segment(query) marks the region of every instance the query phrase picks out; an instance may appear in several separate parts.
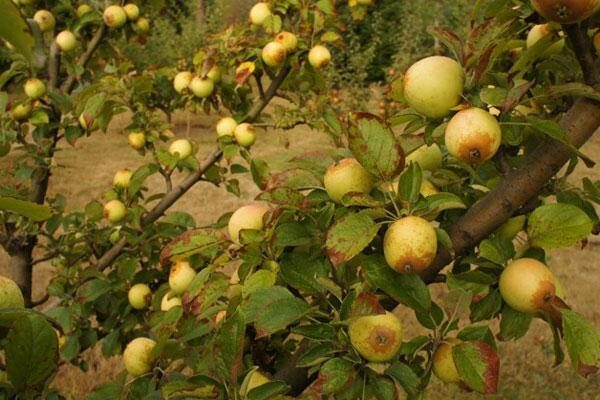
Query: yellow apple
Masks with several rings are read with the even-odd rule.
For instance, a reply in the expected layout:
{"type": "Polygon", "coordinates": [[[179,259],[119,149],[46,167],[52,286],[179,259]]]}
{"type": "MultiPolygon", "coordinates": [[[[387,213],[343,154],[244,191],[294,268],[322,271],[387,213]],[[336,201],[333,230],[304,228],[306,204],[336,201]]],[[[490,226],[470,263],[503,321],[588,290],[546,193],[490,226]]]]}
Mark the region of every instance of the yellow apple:
{"type": "Polygon", "coordinates": [[[224,117],[219,120],[216,126],[216,132],[219,137],[226,136],[233,136],[236,128],[238,125],[236,120],[230,117],[224,117]]]}
{"type": "Polygon", "coordinates": [[[455,345],[462,343],[461,340],[454,338],[446,338],[438,347],[433,356],[433,372],[443,383],[459,383],[461,379],[453,358],[452,349],[455,345]]]}
{"type": "Polygon", "coordinates": [[[113,186],[121,188],[128,188],[131,180],[132,174],[131,170],[127,169],[123,169],[116,172],[113,178],[113,186]]]}
{"type": "Polygon", "coordinates": [[[374,183],[374,177],[366,170],[362,166],[356,159],[350,158],[346,158],[330,166],[327,170],[324,177],[324,186],[330,198],[337,203],[341,204],[344,196],[350,193],[367,194],[372,190],[374,183]]]}
{"type": "Polygon", "coordinates": [[[239,239],[240,231],[245,230],[262,230],[264,226],[264,222],[263,220],[265,213],[270,209],[266,206],[257,204],[255,205],[248,205],[238,208],[232,215],[228,223],[228,232],[232,241],[239,243],[239,239]]]}
{"type": "Polygon", "coordinates": [[[127,15],[125,11],[122,7],[115,5],[111,5],[106,8],[103,14],[103,19],[105,24],[110,28],[119,28],[125,25],[127,21],[127,15]]]}
{"type": "Polygon", "coordinates": [[[136,131],[137,132],[133,132],[129,133],[128,138],[128,142],[131,147],[137,150],[141,150],[145,147],[146,139],[144,132],[136,131]]]}
{"type": "Polygon", "coordinates": [[[552,302],[556,294],[556,278],[548,268],[542,263],[534,259],[528,258],[523,258],[514,261],[505,267],[500,277],[499,286],[501,294],[506,303],[516,310],[527,313],[534,313],[546,309],[552,302]]]}
{"type": "Polygon", "coordinates": [[[140,376],[149,373],[152,369],[153,360],[152,356],[152,352],[157,343],[153,340],[148,338],[140,337],[134,339],[126,345],[123,355],[123,359],[125,368],[130,375],[135,376],[140,376]]]}
{"type": "Polygon", "coordinates": [[[92,11],[92,9],[89,5],[85,4],[82,4],[78,6],[76,13],[77,17],[80,18],[84,15],[92,11]]]}
{"type": "Polygon", "coordinates": [[[237,125],[234,131],[234,136],[237,143],[241,146],[248,148],[252,146],[256,140],[256,128],[252,125],[248,123],[244,123],[237,125]]]}
{"type": "Polygon", "coordinates": [[[349,336],[352,345],[362,357],[371,362],[385,362],[391,360],[397,353],[402,343],[402,323],[393,313],[387,312],[384,314],[370,315],[358,317],[350,322],[349,327],[349,336]]]}
{"type": "Polygon", "coordinates": [[[253,25],[261,25],[272,15],[270,8],[268,4],[264,2],[259,2],[252,7],[250,11],[249,16],[250,20],[253,25]]]}
{"type": "Polygon", "coordinates": [[[217,83],[221,81],[222,76],[220,67],[217,65],[213,65],[206,75],[206,77],[210,79],[214,82],[217,83]]]}
{"type": "Polygon", "coordinates": [[[279,66],[283,64],[286,58],[286,51],[284,46],[278,42],[274,41],[269,43],[262,49],[262,59],[268,66],[275,67],[279,66]]]}
{"type": "Polygon", "coordinates": [[[148,19],[144,17],[139,17],[135,22],[133,28],[135,32],[141,35],[143,35],[149,32],[150,28],[150,23],[148,19]]]}
{"type": "Polygon", "coordinates": [[[324,46],[320,45],[316,45],[309,51],[308,58],[309,62],[314,68],[318,69],[322,68],[326,66],[330,63],[331,59],[331,54],[329,50],[324,46]]]}
{"type": "Polygon", "coordinates": [[[174,156],[178,156],[180,159],[184,159],[192,155],[193,151],[193,145],[189,140],[185,139],[180,139],[175,141],[170,145],[169,149],[169,153],[174,156]]]}
{"type": "Polygon", "coordinates": [[[12,280],[4,276],[0,276],[0,308],[23,308],[25,305],[23,294],[17,284],[12,280]]]}
{"type": "Polygon", "coordinates": [[[437,252],[437,236],[434,227],[426,220],[422,218],[413,216],[407,216],[393,223],[388,229],[384,237],[384,255],[388,265],[398,272],[405,273],[419,272],[424,270],[431,264],[435,257],[437,252]]]}
{"type": "Polygon", "coordinates": [[[56,36],[55,41],[60,50],[64,52],[69,52],[73,50],[77,45],[77,40],[75,36],[71,31],[67,30],[63,30],[56,36]]]}
{"type": "Polygon", "coordinates": [[[174,78],[173,82],[173,86],[176,92],[181,94],[182,93],[187,90],[193,78],[193,76],[191,72],[187,71],[182,71],[184,72],[179,72],[174,78]]]}
{"type": "Polygon", "coordinates": [[[177,295],[181,295],[189,286],[193,280],[196,275],[196,271],[191,267],[190,263],[186,260],[179,260],[174,263],[171,268],[169,276],[169,284],[171,291],[177,295]]]}
{"type": "Polygon", "coordinates": [[[210,78],[206,77],[203,78],[199,77],[194,77],[189,84],[189,88],[196,97],[203,98],[209,97],[213,93],[214,89],[214,82],[210,78]]]}
{"type": "Polygon", "coordinates": [[[152,293],[148,285],[140,283],[133,286],[129,289],[128,296],[129,303],[132,308],[139,310],[145,309],[149,305],[151,298],[152,293]]]}
{"type": "Polygon", "coordinates": [[[418,163],[422,170],[429,171],[434,171],[440,168],[442,164],[443,156],[439,146],[435,143],[430,146],[425,144],[415,150],[406,157],[406,164],[408,165],[411,161],[418,163]]]}
{"type": "Polygon", "coordinates": [[[453,116],[447,126],[445,134],[445,142],[449,153],[454,157],[460,160],[473,164],[481,163],[490,159],[495,155],[500,146],[502,137],[501,127],[495,117],[485,110],[474,107],[460,111],[453,116]]]}
{"type": "Polygon", "coordinates": [[[532,0],[531,3],[534,9],[542,16],[551,21],[563,24],[569,24],[579,22],[588,18],[595,14],[600,8],[600,0],[532,0]]]}
{"type": "Polygon", "coordinates": [[[139,8],[136,4],[130,3],[123,6],[123,9],[129,21],[136,21],[139,17],[140,12],[139,8]]]}
{"type": "Polygon", "coordinates": [[[19,104],[13,107],[11,111],[11,116],[17,121],[21,121],[28,118],[30,116],[32,109],[31,104],[29,102],[25,103],[19,104]]]}
{"type": "Polygon", "coordinates": [[[181,298],[169,292],[168,292],[162,297],[161,302],[161,311],[165,311],[165,312],[175,307],[182,306],[182,302],[181,298]]]}
{"type": "Polygon", "coordinates": [[[56,23],[55,18],[51,12],[47,10],[38,10],[34,15],[33,19],[37,23],[39,27],[41,32],[46,32],[50,31],[54,29],[56,23]]]}
{"type": "Polygon", "coordinates": [[[275,40],[283,46],[287,54],[289,54],[296,50],[298,44],[298,40],[295,34],[290,32],[284,31],[276,35],[275,40]]]}
{"type": "Polygon", "coordinates": [[[111,222],[118,222],[125,218],[127,211],[125,204],[120,201],[115,199],[108,202],[104,205],[104,214],[107,219],[111,222]]]}

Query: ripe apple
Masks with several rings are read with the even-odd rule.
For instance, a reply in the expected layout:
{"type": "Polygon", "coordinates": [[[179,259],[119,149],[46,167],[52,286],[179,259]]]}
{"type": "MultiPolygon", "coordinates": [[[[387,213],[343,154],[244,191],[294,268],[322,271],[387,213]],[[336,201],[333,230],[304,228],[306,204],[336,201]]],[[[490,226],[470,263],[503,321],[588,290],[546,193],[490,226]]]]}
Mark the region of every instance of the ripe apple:
{"type": "Polygon", "coordinates": [[[152,366],[153,360],[152,355],[152,351],[156,345],[155,341],[148,338],[140,337],[134,339],[126,345],[123,355],[123,359],[125,368],[130,375],[135,376],[139,376],[148,373],[152,370],[152,366]]]}
{"type": "Polygon", "coordinates": [[[224,117],[219,120],[216,126],[216,131],[219,137],[226,136],[233,136],[235,130],[238,125],[236,120],[230,117],[224,117]]]}
{"type": "Polygon", "coordinates": [[[280,43],[275,41],[271,41],[265,46],[262,51],[262,59],[268,66],[275,67],[279,66],[283,64],[286,58],[286,52],[285,47],[280,43]]]}
{"type": "Polygon", "coordinates": [[[148,19],[144,17],[139,17],[133,26],[134,31],[139,34],[143,35],[149,32],[150,28],[150,24],[148,19]]]}
{"type": "Polygon", "coordinates": [[[411,66],[407,71],[403,80],[403,91],[405,100],[413,109],[429,118],[440,118],[449,114],[452,108],[460,104],[465,78],[461,65],[451,58],[440,56],[433,56],[422,59],[411,66]]]}
{"type": "Polygon", "coordinates": [[[139,17],[140,12],[139,8],[136,4],[130,3],[129,3],[125,5],[124,4],[123,9],[129,21],[136,21],[139,17]]]}
{"type": "Polygon", "coordinates": [[[551,21],[563,24],[569,24],[579,22],[590,17],[600,9],[600,0],[532,0],[531,3],[534,9],[542,16],[551,21]]]}
{"type": "Polygon", "coordinates": [[[220,82],[222,77],[221,74],[221,70],[219,66],[217,65],[213,65],[206,75],[206,77],[210,79],[214,82],[216,83],[220,82]]]}
{"type": "Polygon", "coordinates": [[[443,156],[440,147],[435,143],[430,146],[425,144],[415,150],[406,157],[406,164],[408,165],[411,161],[418,163],[422,170],[429,171],[434,171],[440,168],[442,164],[443,156]]]}
{"type": "Polygon", "coordinates": [[[261,25],[272,15],[268,4],[264,2],[260,2],[255,4],[250,11],[249,16],[250,20],[253,25],[261,25]]]}
{"type": "Polygon", "coordinates": [[[324,186],[330,198],[335,202],[341,204],[344,196],[349,193],[353,193],[368,194],[374,186],[374,177],[366,170],[362,166],[356,159],[350,158],[345,158],[327,168],[324,178],[324,186]]]}
{"type": "Polygon", "coordinates": [[[445,142],[449,153],[456,158],[469,163],[474,164],[480,163],[491,159],[496,153],[501,143],[502,134],[500,126],[496,118],[486,111],[479,108],[475,107],[460,111],[453,116],[447,126],[445,134],[445,142]]]}
{"type": "Polygon", "coordinates": [[[202,78],[200,77],[194,77],[189,84],[189,88],[195,96],[202,98],[208,97],[213,93],[214,89],[214,82],[210,78],[206,77],[202,78]]]}
{"type": "Polygon", "coordinates": [[[241,146],[248,148],[254,144],[256,140],[256,128],[252,125],[248,123],[243,123],[236,126],[234,132],[234,136],[237,143],[241,146]]]}
{"type": "Polygon", "coordinates": [[[181,94],[182,93],[187,90],[193,78],[193,76],[191,72],[187,71],[182,71],[184,72],[179,72],[175,77],[173,81],[173,86],[176,92],[181,94]]]}
{"type": "Polygon", "coordinates": [[[170,145],[169,149],[169,153],[174,156],[178,156],[180,159],[184,159],[192,155],[193,149],[193,145],[189,140],[185,139],[180,139],[175,141],[170,145]]]}
{"type": "Polygon", "coordinates": [[[4,276],[0,276],[0,308],[24,308],[25,304],[23,295],[20,289],[16,283],[12,280],[4,276]]]}
{"type": "Polygon", "coordinates": [[[189,286],[193,280],[196,275],[195,270],[191,266],[189,262],[185,260],[179,260],[172,265],[169,276],[169,285],[173,293],[177,295],[181,295],[189,286]]]}
{"type": "MultiPolygon", "coordinates": [[[[552,34],[549,24],[540,24],[533,27],[528,34],[526,42],[527,47],[529,48],[533,46],[540,40],[546,36],[552,34]]],[[[550,46],[544,53],[545,56],[560,53],[564,47],[565,41],[564,37],[550,46]]]]}
{"type": "Polygon", "coordinates": [[[437,250],[437,237],[436,232],[432,225],[426,220],[422,218],[413,216],[408,216],[393,223],[388,229],[384,237],[384,255],[388,265],[398,272],[405,273],[420,272],[427,268],[431,263],[435,257],[437,250]]]}
{"type": "Polygon", "coordinates": [[[119,28],[125,25],[127,21],[127,15],[125,11],[122,7],[115,5],[111,5],[104,10],[103,17],[104,23],[110,28],[119,28]]]}
{"type": "Polygon", "coordinates": [[[182,301],[180,297],[176,296],[170,292],[168,292],[162,297],[161,302],[161,311],[165,311],[165,312],[175,307],[182,306],[182,301]]]}
{"type": "Polygon", "coordinates": [[[63,30],[56,36],[55,41],[60,50],[64,52],[68,52],[74,50],[77,45],[77,40],[75,36],[71,31],[67,30],[63,30]]]}
{"type": "Polygon", "coordinates": [[[393,358],[397,353],[402,343],[402,323],[393,313],[387,312],[384,314],[370,315],[358,317],[350,322],[349,327],[349,335],[351,344],[358,352],[363,357],[367,360],[373,362],[386,362],[393,358]]]}
{"type": "Polygon", "coordinates": [[[84,15],[92,11],[92,9],[89,5],[85,4],[80,4],[82,5],[79,5],[76,11],[76,14],[78,18],[80,18],[84,15]]]}
{"type": "Polygon", "coordinates": [[[528,313],[532,313],[543,310],[551,303],[556,293],[556,278],[548,268],[542,263],[534,259],[528,258],[523,258],[514,261],[507,265],[500,276],[499,286],[501,294],[506,303],[516,310],[528,313]]]}
{"type": "Polygon", "coordinates": [[[120,201],[115,199],[110,201],[105,204],[104,209],[104,214],[107,219],[111,222],[118,222],[122,220],[126,216],[127,210],[125,204],[120,201]]]}
{"type": "Polygon", "coordinates": [[[284,48],[287,54],[291,54],[296,49],[298,44],[298,40],[295,34],[291,33],[292,32],[283,31],[276,36],[275,41],[281,44],[284,48]]]}
{"type": "Polygon", "coordinates": [[[150,304],[152,294],[150,289],[148,285],[140,283],[135,285],[131,287],[128,293],[128,297],[129,303],[131,307],[137,310],[141,310],[146,308],[150,304]]]}
{"type": "Polygon", "coordinates": [[[232,241],[239,243],[240,230],[262,230],[264,226],[263,218],[265,214],[269,209],[267,206],[258,204],[256,205],[248,205],[238,208],[232,215],[228,223],[228,229],[229,235],[232,241]]]}
{"type": "Polygon", "coordinates": [[[446,338],[438,347],[433,356],[433,372],[443,383],[459,383],[461,379],[455,364],[452,353],[452,348],[457,345],[463,342],[456,338],[446,338]]]}
{"type": "Polygon", "coordinates": [[[41,32],[46,32],[50,31],[54,29],[56,23],[55,18],[51,12],[47,10],[39,10],[34,14],[33,19],[38,25],[41,32]]]}
{"type": "Polygon", "coordinates": [[[309,62],[314,68],[318,69],[322,68],[326,66],[330,63],[331,59],[331,54],[329,50],[324,46],[320,45],[315,45],[309,52],[308,58],[309,62]]]}
{"type": "Polygon", "coordinates": [[[40,79],[34,78],[30,78],[25,82],[24,89],[25,94],[31,99],[36,99],[40,98],[45,95],[46,91],[46,87],[44,83],[40,79]]]}
{"type": "Polygon", "coordinates": [[[18,104],[12,108],[11,113],[12,118],[17,121],[21,121],[28,118],[31,114],[32,108],[31,104],[28,102],[26,103],[18,104]]]}
{"type": "Polygon", "coordinates": [[[146,138],[144,133],[142,132],[131,132],[128,136],[128,141],[130,146],[136,150],[140,150],[144,148],[146,142],[146,138]]]}
{"type": "Polygon", "coordinates": [[[129,169],[123,169],[116,172],[113,178],[113,186],[121,188],[128,188],[130,184],[132,173],[129,169]]]}

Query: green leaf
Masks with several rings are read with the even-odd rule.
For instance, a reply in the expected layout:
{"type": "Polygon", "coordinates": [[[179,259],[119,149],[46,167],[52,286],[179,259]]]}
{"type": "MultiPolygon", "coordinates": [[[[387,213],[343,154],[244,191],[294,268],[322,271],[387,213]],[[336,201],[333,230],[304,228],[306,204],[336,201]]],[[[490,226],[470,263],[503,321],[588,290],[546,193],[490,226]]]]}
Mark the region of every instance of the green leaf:
{"type": "Polygon", "coordinates": [[[571,246],[586,238],[591,234],[593,227],[593,223],[586,213],[577,207],[569,204],[557,203],[558,204],[545,205],[540,207],[533,211],[529,218],[528,229],[528,234],[532,245],[538,247],[547,248],[545,249],[571,246]]]}
{"type": "Polygon", "coordinates": [[[453,346],[452,351],[454,361],[462,381],[471,389],[484,394],[492,394],[497,392],[498,379],[499,375],[499,359],[495,350],[487,343],[480,341],[469,341],[453,346]]]}
{"type": "Polygon", "coordinates": [[[364,213],[350,213],[335,223],[328,232],[325,246],[330,260],[335,267],[352,259],[362,251],[373,239],[376,236],[380,226],[374,222],[373,219],[364,213]]]}
{"type": "Polygon", "coordinates": [[[268,288],[274,286],[277,277],[275,273],[267,270],[259,270],[253,274],[248,277],[244,283],[242,291],[243,296],[246,297],[250,295],[260,289],[264,288],[268,288]]]}
{"type": "Polygon", "coordinates": [[[280,286],[258,289],[242,305],[242,310],[246,318],[246,323],[254,323],[259,337],[266,336],[285,328],[289,325],[295,322],[305,315],[309,308],[308,304],[302,300],[296,297],[286,289],[280,286]]]}
{"type": "Polygon", "coordinates": [[[495,289],[490,293],[482,299],[480,301],[471,303],[471,315],[470,317],[472,322],[476,322],[490,319],[497,314],[501,310],[502,306],[502,298],[499,292],[499,290],[495,289]]]}
{"type": "Polygon", "coordinates": [[[30,63],[31,61],[35,41],[30,27],[19,10],[18,6],[10,0],[0,0],[0,8],[2,11],[0,14],[0,38],[4,39],[13,45],[17,51],[21,53],[30,63]]]}
{"type": "Polygon", "coordinates": [[[384,372],[389,376],[399,383],[410,398],[416,397],[421,391],[422,382],[419,376],[406,364],[399,361],[396,361],[384,372]]]}
{"type": "Polygon", "coordinates": [[[400,177],[399,186],[399,195],[402,199],[410,204],[414,204],[419,198],[422,181],[422,171],[418,163],[414,162],[411,162],[408,168],[404,171],[400,177]]]}
{"type": "Polygon", "coordinates": [[[266,400],[270,399],[279,394],[283,394],[290,390],[290,386],[286,383],[282,381],[272,381],[261,385],[249,391],[247,395],[247,400],[266,400]]]}
{"type": "Polygon", "coordinates": [[[429,213],[438,213],[446,210],[455,209],[465,209],[466,207],[463,201],[457,196],[451,193],[443,192],[434,194],[427,197],[426,200],[428,207],[429,213]]]}
{"type": "Polygon", "coordinates": [[[394,383],[391,379],[381,376],[376,376],[371,382],[371,387],[375,395],[376,400],[395,400],[399,398],[394,383]]]}
{"type": "Polygon", "coordinates": [[[574,368],[583,375],[585,375],[600,366],[600,336],[594,328],[592,324],[576,312],[566,309],[561,309],[563,330],[565,343],[574,368]]]}
{"type": "Polygon", "coordinates": [[[321,323],[316,323],[316,324],[296,326],[297,327],[292,328],[292,332],[299,335],[318,341],[331,340],[335,338],[337,332],[335,328],[329,324],[321,323]]]}
{"type": "Polygon", "coordinates": [[[50,207],[23,200],[21,200],[9,197],[0,197],[0,210],[7,210],[22,216],[36,222],[44,221],[50,218],[52,214],[50,207]]]}
{"type": "Polygon", "coordinates": [[[220,353],[219,361],[219,365],[222,376],[229,380],[230,383],[235,384],[243,368],[242,361],[244,350],[245,328],[245,320],[243,314],[237,311],[225,321],[220,330],[216,339],[216,343],[220,353]]]}
{"type": "Polygon", "coordinates": [[[479,256],[497,264],[502,265],[515,256],[515,250],[511,240],[498,237],[482,241],[479,246],[479,256]]]}
{"type": "Polygon", "coordinates": [[[280,261],[281,278],[288,284],[296,289],[312,294],[321,293],[327,289],[319,283],[318,278],[326,278],[331,270],[331,264],[324,258],[312,258],[308,255],[300,253],[290,253],[284,255],[280,261]]]}
{"type": "Polygon", "coordinates": [[[347,360],[339,358],[334,358],[324,363],[320,370],[318,379],[322,382],[322,388],[324,393],[329,394],[338,392],[346,386],[355,374],[352,363],[347,360]]]}
{"type": "Polygon", "coordinates": [[[502,310],[502,316],[500,324],[500,333],[499,338],[504,341],[515,340],[524,336],[529,329],[533,317],[531,314],[525,313],[515,310],[506,304],[502,310]]]}

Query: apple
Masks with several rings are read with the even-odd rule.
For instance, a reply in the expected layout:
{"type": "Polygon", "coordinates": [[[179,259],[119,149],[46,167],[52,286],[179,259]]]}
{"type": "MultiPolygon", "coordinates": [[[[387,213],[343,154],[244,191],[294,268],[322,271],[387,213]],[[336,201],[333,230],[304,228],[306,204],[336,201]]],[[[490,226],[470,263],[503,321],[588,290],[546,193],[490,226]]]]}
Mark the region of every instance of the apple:
{"type": "Polygon", "coordinates": [[[150,28],[150,23],[148,19],[144,17],[139,17],[133,26],[134,31],[139,34],[143,35],[149,32],[150,28]]]}
{"type": "Polygon", "coordinates": [[[241,146],[248,148],[254,144],[256,140],[256,128],[252,125],[248,123],[242,123],[237,126],[234,131],[234,136],[237,143],[241,146]]]}
{"type": "Polygon", "coordinates": [[[431,56],[418,61],[407,70],[403,80],[403,91],[405,100],[413,109],[429,118],[440,118],[449,114],[452,108],[460,104],[465,78],[461,64],[450,58],[441,56],[431,56]]]}
{"type": "Polygon", "coordinates": [[[182,301],[180,297],[176,296],[170,292],[168,292],[162,297],[161,302],[161,311],[165,312],[175,307],[182,306],[182,301]]]}
{"type": "Polygon", "coordinates": [[[434,171],[440,168],[442,164],[443,156],[440,147],[435,143],[430,146],[425,144],[415,150],[406,157],[406,164],[408,165],[411,161],[418,163],[422,170],[429,171],[434,171]]]}
{"type": "Polygon", "coordinates": [[[135,376],[143,375],[149,373],[152,369],[153,358],[152,357],[152,352],[157,343],[154,340],[144,337],[140,337],[134,339],[126,345],[123,355],[123,359],[125,368],[130,375],[135,376]]]}
{"type": "Polygon", "coordinates": [[[139,17],[140,12],[139,8],[136,4],[130,3],[129,3],[124,6],[123,5],[123,10],[125,13],[129,21],[136,21],[139,17]]]}
{"type": "Polygon", "coordinates": [[[262,51],[262,59],[268,66],[275,67],[279,66],[283,64],[286,58],[286,50],[284,46],[280,43],[275,41],[271,41],[265,46],[262,51]]]}
{"type": "Polygon", "coordinates": [[[169,149],[169,153],[174,156],[178,156],[180,159],[184,159],[192,155],[193,151],[193,145],[189,140],[185,139],[180,139],[175,141],[170,145],[169,149]]]}
{"type": "Polygon", "coordinates": [[[144,133],[142,132],[131,132],[128,136],[128,141],[130,146],[136,150],[140,150],[144,148],[146,142],[146,138],[144,133]]]}
{"type": "Polygon", "coordinates": [[[600,9],[600,0],[532,0],[531,3],[533,7],[537,12],[548,20],[562,24],[566,24],[577,23],[590,17],[600,9]]]}
{"type": "Polygon", "coordinates": [[[232,215],[228,223],[228,229],[229,235],[232,241],[239,243],[240,236],[240,231],[245,230],[262,230],[264,227],[264,222],[263,220],[264,216],[269,209],[266,205],[248,205],[238,208],[232,215]]]}
{"type": "Polygon", "coordinates": [[[55,37],[55,42],[61,51],[66,52],[72,51],[77,45],[77,40],[75,36],[71,31],[67,30],[63,30],[55,37]]]}
{"type": "Polygon", "coordinates": [[[362,166],[355,158],[345,158],[327,168],[324,178],[324,185],[328,195],[335,202],[341,204],[344,196],[349,193],[367,194],[372,190],[374,183],[374,177],[366,170],[362,166]]]}
{"type": "Polygon", "coordinates": [[[326,66],[330,63],[331,59],[331,54],[329,50],[324,46],[320,45],[316,45],[309,51],[308,58],[309,62],[314,68],[318,69],[322,68],[326,66]]]}
{"type": "Polygon", "coordinates": [[[193,76],[191,72],[187,71],[182,71],[184,72],[179,72],[175,77],[173,81],[173,86],[176,92],[181,94],[182,93],[187,90],[193,78],[193,76]]]}
{"type": "Polygon", "coordinates": [[[13,107],[11,111],[11,115],[15,121],[21,121],[28,118],[31,114],[32,108],[31,104],[28,102],[20,104],[19,104],[13,107]]]}
{"type": "Polygon", "coordinates": [[[115,5],[111,5],[104,10],[103,17],[104,23],[110,28],[119,28],[125,25],[127,21],[127,15],[125,11],[122,7],[115,5]]]}
{"type": "Polygon", "coordinates": [[[189,88],[195,96],[202,98],[208,97],[213,93],[214,89],[214,82],[210,78],[206,77],[202,78],[200,77],[194,77],[189,84],[189,88]]]}
{"type": "Polygon", "coordinates": [[[191,267],[190,263],[186,260],[179,260],[172,265],[169,276],[169,285],[173,293],[177,295],[181,295],[189,286],[193,280],[196,275],[196,271],[191,267]]]}
{"type": "Polygon", "coordinates": [[[76,14],[78,18],[80,18],[86,14],[92,11],[92,9],[89,5],[85,4],[80,4],[82,5],[79,5],[76,11],[76,14]]]}
{"type": "Polygon", "coordinates": [[[385,362],[390,360],[396,355],[402,344],[402,325],[400,320],[391,312],[385,312],[385,314],[370,315],[358,317],[350,322],[349,327],[349,337],[352,345],[362,357],[371,362],[385,362]]]}
{"type": "Polygon", "coordinates": [[[270,8],[268,4],[264,2],[259,2],[252,7],[250,11],[249,16],[250,20],[253,25],[261,25],[272,15],[270,8]]]}
{"type": "Polygon", "coordinates": [[[447,126],[445,134],[445,142],[449,153],[457,159],[473,164],[481,163],[490,159],[495,155],[500,146],[502,137],[501,127],[495,117],[485,110],[475,107],[460,111],[453,116],[447,126]]]}
{"type": "Polygon", "coordinates": [[[544,310],[552,301],[556,294],[556,278],[548,268],[542,263],[534,259],[528,258],[523,258],[514,261],[507,265],[500,276],[499,286],[501,295],[506,303],[516,310],[527,313],[533,313],[544,310]]]}
{"type": "Polygon", "coordinates": [[[46,87],[44,83],[40,79],[34,78],[30,78],[25,82],[24,87],[24,91],[27,96],[31,99],[36,99],[40,98],[45,95],[46,91],[46,87]]]}
{"type": "MultiPolygon", "coordinates": [[[[533,46],[540,40],[546,36],[552,34],[549,24],[540,24],[533,27],[528,34],[526,42],[527,47],[529,48],[533,46]]],[[[562,38],[553,44],[544,52],[544,56],[548,56],[554,54],[560,53],[564,47],[565,41],[566,39],[562,38]]]]}
{"type": "Polygon", "coordinates": [[[420,189],[420,194],[424,197],[428,197],[439,193],[438,189],[430,180],[426,179],[422,179],[420,189]]]}
{"type": "Polygon", "coordinates": [[[54,29],[56,23],[55,18],[51,12],[43,9],[36,12],[33,17],[34,20],[38,25],[41,32],[46,32],[50,31],[54,29]]]}
{"type": "Polygon", "coordinates": [[[398,272],[405,273],[419,272],[424,270],[431,264],[435,257],[437,252],[437,236],[434,227],[426,220],[422,218],[413,216],[407,216],[393,223],[388,229],[384,237],[384,255],[388,265],[398,272]]]}
{"type": "Polygon", "coordinates": [[[230,117],[224,117],[219,120],[216,126],[216,132],[219,137],[226,136],[233,136],[235,130],[238,125],[236,120],[230,117]]]}
{"type": "Polygon", "coordinates": [[[152,293],[148,285],[140,283],[135,285],[131,287],[128,293],[128,297],[129,303],[131,307],[137,310],[141,310],[146,308],[149,304],[151,299],[152,293]]]}
{"type": "Polygon", "coordinates": [[[433,372],[443,383],[459,383],[461,379],[453,358],[452,349],[455,345],[462,343],[462,341],[456,338],[446,338],[444,342],[440,343],[433,356],[433,372]]]}
{"type": "Polygon", "coordinates": [[[125,217],[127,213],[127,209],[124,203],[119,200],[115,200],[108,201],[104,206],[104,216],[111,222],[117,222],[121,221],[125,217]]]}
{"type": "Polygon", "coordinates": [[[298,44],[298,40],[295,34],[290,32],[284,31],[276,35],[275,41],[281,44],[284,48],[287,54],[289,54],[295,50],[296,50],[298,44]]]}
{"type": "Polygon", "coordinates": [[[222,77],[221,74],[221,70],[219,66],[217,65],[213,65],[206,75],[206,77],[210,79],[214,82],[216,83],[220,82],[222,77]]]}
{"type": "Polygon", "coordinates": [[[132,172],[128,169],[123,169],[116,172],[113,178],[113,186],[121,188],[128,188],[130,185],[131,178],[132,176],[132,172]]]}
{"type": "Polygon", "coordinates": [[[225,319],[227,314],[226,310],[220,310],[215,316],[215,324],[218,324],[225,319]]]}
{"type": "Polygon", "coordinates": [[[93,115],[89,114],[82,113],[79,118],[79,123],[82,128],[87,131],[88,130],[92,131],[96,129],[97,129],[98,124],[96,119],[93,115]]]}
{"type": "Polygon", "coordinates": [[[24,308],[25,304],[23,295],[19,287],[13,280],[3,276],[0,276],[0,308],[24,308]]]}

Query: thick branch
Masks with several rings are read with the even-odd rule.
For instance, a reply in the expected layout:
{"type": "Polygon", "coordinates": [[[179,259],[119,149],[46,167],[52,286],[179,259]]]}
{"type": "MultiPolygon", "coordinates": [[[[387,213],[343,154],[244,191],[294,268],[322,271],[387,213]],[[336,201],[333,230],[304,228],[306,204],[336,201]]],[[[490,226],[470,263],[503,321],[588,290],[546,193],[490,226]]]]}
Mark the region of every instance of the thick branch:
{"type": "MultiPolygon", "coordinates": [[[[88,43],[87,47],[84,53],[82,53],[77,62],[80,66],[84,67],[90,59],[100,42],[105,32],[106,28],[103,23],[96,32],[93,37],[88,43]]],[[[72,90],[75,83],[76,76],[72,75],[67,78],[67,79],[63,84],[61,88],[63,92],[68,93],[72,90]]]]}
{"type": "Polygon", "coordinates": [[[592,41],[585,30],[577,24],[572,24],[568,25],[564,25],[563,27],[571,43],[571,45],[580,63],[584,77],[585,82],[591,85],[594,85],[600,82],[600,74],[599,67],[596,66],[595,59],[593,52],[593,46],[592,41]]]}

